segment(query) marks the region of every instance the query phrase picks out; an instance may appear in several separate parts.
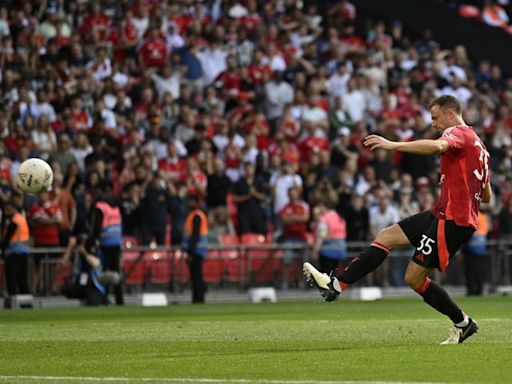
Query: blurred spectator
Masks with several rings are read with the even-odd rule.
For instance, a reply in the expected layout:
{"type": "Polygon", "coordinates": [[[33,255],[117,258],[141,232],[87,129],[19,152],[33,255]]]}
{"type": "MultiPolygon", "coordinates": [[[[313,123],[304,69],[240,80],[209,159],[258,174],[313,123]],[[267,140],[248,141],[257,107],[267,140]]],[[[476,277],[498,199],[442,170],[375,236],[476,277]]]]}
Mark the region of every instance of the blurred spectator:
{"type": "Polygon", "coordinates": [[[318,260],[321,271],[328,274],[332,272],[336,273],[339,262],[347,258],[346,241],[346,224],[344,219],[340,217],[338,213],[330,208],[323,202],[319,202],[313,210],[314,222],[314,228],[315,240],[311,254],[311,260],[318,260]]]}
{"type": "Polygon", "coordinates": [[[344,215],[347,225],[347,235],[346,237],[347,241],[367,241],[369,237],[370,233],[369,214],[368,210],[364,205],[364,197],[357,195],[353,195],[350,201],[350,204],[344,215]]]}
{"type": "MultiPolygon", "coordinates": [[[[380,189],[375,192],[376,206],[370,208],[369,214],[370,226],[370,231],[371,237],[375,237],[381,230],[393,224],[397,223],[400,219],[397,208],[392,203],[390,190],[384,189],[380,189]]],[[[394,279],[394,271],[391,267],[391,262],[389,261],[382,264],[382,280],[380,275],[375,275],[377,285],[381,285],[388,286],[390,282],[388,275],[392,271],[392,282],[398,285],[403,285],[400,283],[403,278],[394,279]]],[[[402,272],[395,275],[403,276],[402,272]]]]}
{"type": "Polygon", "coordinates": [[[57,148],[57,140],[55,132],[53,130],[49,120],[46,115],[41,115],[38,119],[36,128],[31,132],[32,140],[34,144],[36,150],[40,155],[44,159],[48,159],[49,155],[54,152],[57,148]]]}
{"type": "Polygon", "coordinates": [[[54,203],[58,205],[62,214],[62,221],[59,230],[59,242],[61,246],[66,247],[75,226],[77,215],[76,203],[74,198],[70,191],[63,187],[63,176],[59,173],[54,173],[52,189],[50,196],[54,203]]]}
{"type": "Polygon", "coordinates": [[[16,205],[11,202],[7,202],[3,204],[3,212],[1,230],[1,254],[5,264],[5,272],[7,292],[8,296],[4,301],[4,308],[10,308],[12,296],[18,294],[25,294],[29,293],[28,280],[28,248],[30,236],[29,228],[26,220],[24,216],[20,214],[16,205]]]}
{"type": "Polygon", "coordinates": [[[497,1],[493,0],[485,0],[482,12],[482,18],[485,23],[492,26],[504,28],[508,27],[509,20],[509,16],[507,14],[505,10],[497,1]]]}
{"type": "Polygon", "coordinates": [[[294,92],[292,86],[283,80],[281,72],[275,71],[273,75],[272,80],[268,81],[265,85],[266,115],[271,128],[271,132],[275,132],[277,121],[283,114],[284,109],[286,105],[292,103],[294,96],[294,92]]]}
{"type": "MultiPolygon", "coordinates": [[[[37,204],[32,207],[28,215],[29,222],[31,226],[33,237],[33,245],[37,248],[50,248],[60,246],[60,241],[59,234],[63,218],[62,212],[58,204],[50,199],[50,192],[40,192],[37,204]]],[[[34,259],[35,267],[32,292],[36,294],[46,293],[48,287],[40,286],[42,267],[41,263],[43,259],[54,259],[60,256],[48,251],[34,254],[34,259]]]]}
{"type": "Polygon", "coordinates": [[[301,190],[303,184],[301,178],[294,170],[290,163],[286,161],[283,161],[278,172],[273,175],[270,181],[270,184],[274,201],[273,212],[277,215],[289,202],[289,189],[293,187],[297,187],[301,190]]]}
{"type": "Polygon", "coordinates": [[[462,251],[464,259],[466,294],[469,296],[479,296],[483,294],[483,286],[486,269],[487,243],[487,238],[489,231],[489,221],[486,213],[480,210],[478,216],[478,227],[469,241],[463,246],[462,251]]]}
{"type": "Polygon", "coordinates": [[[238,217],[237,230],[238,234],[242,235],[246,233],[253,233],[266,234],[267,226],[267,221],[264,212],[262,208],[262,204],[268,195],[268,188],[264,180],[255,174],[255,166],[251,163],[244,163],[244,175],[234,184],[232,192],[233,197],[233,201],[237,206],[238,217]]]}
{"type": "Polygon", "coordinates": [[[333,140],[340,135],[340,132],[346,133],[348,129],[348,137],[350,134],[350,130],[348,127],[352,125],[353,121],[349,113],[345,110],[343,106],[341,97],[336,97],[334,105],[329,112],[329,139],[333,140]],[[343,128],[347,128],[345,131],[341,131],[343,128]]]}
{"type": "Polygon", "coordinates": [[[301,188],[291,186],[288,191],[289,202],[283,207],[279,213],[280,220],[282,225],[282,235],[280,239],[283,245],[289,245],[296,246],[296,249],[286,249],[283,258],[284,263],[283,268],[283,287],[288,289],[289,281],[289,273],[291,265],[297,256],[302,263],[305,259],[304,249],[307,241],[306,237],[307,229],[307,224],[310,219],[310,209],[308,204],[300,199],[301,188]]]}
{"type": "MultiPolygon", "coordinates": [[[[74,158],[78,165],[81,172],[85,171],[85,158],[94,151],[89,142],[87,135],[83,132],[79,132],[76,136],[72,147],[69,151],[74,158]]],[[[68,167],[63,168],[67,173],[68,167]]]]}
{"type": "Polygon", "coordinates": [[[168,216],[168,204],[169,194],[167,186],[163,178],[157,173],[155,173],[142,191],[143,196],[140,202],[140,209],[144,213],[142,223],[142,243],[147,246],[154,241],[157,245],[165,245],[165,240],[166,228],[168,216]]]}
{"type": "Polygon", "coordinates": [[[49,163],[57,162],[59,164],[62,171],[65,175],[70,166],[77,161],[72,152],[71,151],[71,141],[69,135],[63,134],[58,138],[57,143],[58,143],[57,150],[51,153],[48,160],[49,163]]]}
{"type": "Polygon", "coordinates": [[[220,158],[216,158],[213,163],[213,167],[209,171],[207,180],[206,203],[209,210],[225,209],[227,206],[227,196],[231,188],[231,180],[225,175],[225,164],[220,158]]]}
{"type": "Polygon", "coordinates": [[[122,232],[124,236],[132,236],[138,239],[140,239],[142,235],[142,225],[144,214],[141,208],[141,201],[142,197],[141,186],[136,183],[129,183],[124,189],[120,205],[122,216],[122,232]]]}

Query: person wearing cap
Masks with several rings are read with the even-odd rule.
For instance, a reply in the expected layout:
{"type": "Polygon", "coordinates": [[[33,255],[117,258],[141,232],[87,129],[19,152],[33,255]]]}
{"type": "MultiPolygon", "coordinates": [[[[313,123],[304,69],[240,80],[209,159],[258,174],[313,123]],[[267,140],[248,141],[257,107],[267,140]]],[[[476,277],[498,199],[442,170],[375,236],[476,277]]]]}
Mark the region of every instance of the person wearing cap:
{"type": "Polygon", "coordinates": [[[30,233],[27,221],[23,215],[19,213],[17,206],[12,202],[6,202],[3,207],[3,219],[1,237],[1,250],[5,265],[5,271],[7,291],[9,297],[4,301],[4,308],[10,308],[11,304],[10,298],[14,295],[29,293],[28,280],[28,245],[30,233]]]}
{"type": "Polygon", "coordinates": [[[184,222],[183,233],[182,248],[187,258],[187,263],[189,268],[192,288],[192,303],[204,303],[205,299],[205,285],[203,277],[203,261],[207,254],[208,222],[207,216],[199,207],[200,201],[198,195],[190,195],[186,201],[190,210],[184,222]]]}

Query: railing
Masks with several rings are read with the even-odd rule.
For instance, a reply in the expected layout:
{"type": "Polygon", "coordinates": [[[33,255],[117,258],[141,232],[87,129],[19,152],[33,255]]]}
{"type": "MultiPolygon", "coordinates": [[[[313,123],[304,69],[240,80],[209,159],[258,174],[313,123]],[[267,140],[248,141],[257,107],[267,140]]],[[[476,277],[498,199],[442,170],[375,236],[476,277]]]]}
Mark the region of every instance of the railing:
{"type": "MultiPolygon", "coordinates": [[[[300,288],[304,287],[301,272],[302,261],[308,260],[311,246],[300,244],[263,244],[249,245],[244,244],[228,245],[209,244],[203,270],[206,283],[213,288],[234,287],[241,290],[260,285],[270,285],[280,288],[284,286],[300,288]],[[289,260],[288,252],[296,256],[289,260]]],[[[179,247],[162,246],[158,247],[136,246],[125,246],[122,251],[121,269],[126,289],[142,291],[158,288],[176,292],[184,289],[189,284],[189,274],[185,256],[179,247]]],[[[512,239],[505,240],[489,240],[487,244],[488,251],[486,256],[482,256],[487,270],[485,280],[491,292],[498,286],[511,285],[512,239]]],[[[62,267],[59,260],[65,248],[31,248],[31,255],[43,254],[41,279],[42,295],[58,294],[58,289],[64,282],[71,269],[62,267]]],[[[403,285],[402,277],[407,264],[414,252],[413,248],[392,251],[389,258],[374,272],[365,277],[359,284],[384,286],[403,285]]],[[[464,281],[460,255],[453,260],[445,273],[436,272],[434,278],[452,285],[462,285],[464,281]]],[[[368,246],[368,242],[354,243],[347,243],[348,259],[345,264],[368,246]]],[[[3,265],[0,261],[0,292],[4,290],[3,265]]],[[[33,284],[34,263],[29,261],[29,281],[33,284]]]]}

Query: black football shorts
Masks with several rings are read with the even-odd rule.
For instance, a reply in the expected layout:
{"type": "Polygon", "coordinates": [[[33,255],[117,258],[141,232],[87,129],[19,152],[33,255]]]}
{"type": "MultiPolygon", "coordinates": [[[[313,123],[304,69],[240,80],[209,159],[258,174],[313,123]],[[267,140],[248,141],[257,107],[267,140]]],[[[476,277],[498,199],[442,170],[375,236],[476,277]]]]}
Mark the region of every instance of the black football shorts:
{"type": "Polygon", "coordinates": [[[402,229],[411,243],[416,249],[412,260],[416,263],[427,268],[436,268],[443,272],[448,264],[450,259],[454,256],[458,249],[471,238],[475,229],[471,227],[457,226],[453,220],[442,220],[438,219],[429,211],[426,211],[413,215],[397,223],[402,229]]]}

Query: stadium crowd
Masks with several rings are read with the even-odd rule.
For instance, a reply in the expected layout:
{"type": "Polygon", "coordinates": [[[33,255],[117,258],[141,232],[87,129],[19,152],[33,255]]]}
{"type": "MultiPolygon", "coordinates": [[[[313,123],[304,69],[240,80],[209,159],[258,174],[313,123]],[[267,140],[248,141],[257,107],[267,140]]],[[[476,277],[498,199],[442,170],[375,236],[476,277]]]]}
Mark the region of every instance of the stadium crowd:
{"type": "Polygon", "coordinates": [[[124,235],[136,237],[144,244],[180,243],[187,208],[185,197],[195,194],[208,214],[210,241],[215,242],[222,233],[259,233],[277,240],[307,236],[303,229],[312,228],[314,208],[322,205],[335,209],[347,224],[346,241],[366,241],[388,225],[414,213],[431,208],[438,191],[437,158],[372,151],[362,146],[362,138],[373,131],[393,140],[412,140],[437,137],[430,125],[429,103],[440,94],[454,95],[465,104],[464,120],[483,138],[491,155],[492,183],[497,199],[486,213],[491,220],[490,233],[497,236],[512,236],[512,78],[488,60],[471,61],[464,46],[444,50],[427,31],[421,37],[407,36],[398,20],[391,24],[367,19],[364,30],[355,30],[356,7],[348,1],[342,0],[324,9],[298,0],[183,1],[80,1],[42,0],[5,2],[0,9],[0,136],[0,201],[15,199],[28,217],[35,246],[65,245],[70,234],[84,232],[91,203],[101,185],[110,182],[121,204],[124,235]],[[49,161],[55,173],[53,189],[37,197],[19,194],[14,179],[21,161],[36,156],[49,161]],[[294,219],[303,226],[286,233],[294,219]]]}

